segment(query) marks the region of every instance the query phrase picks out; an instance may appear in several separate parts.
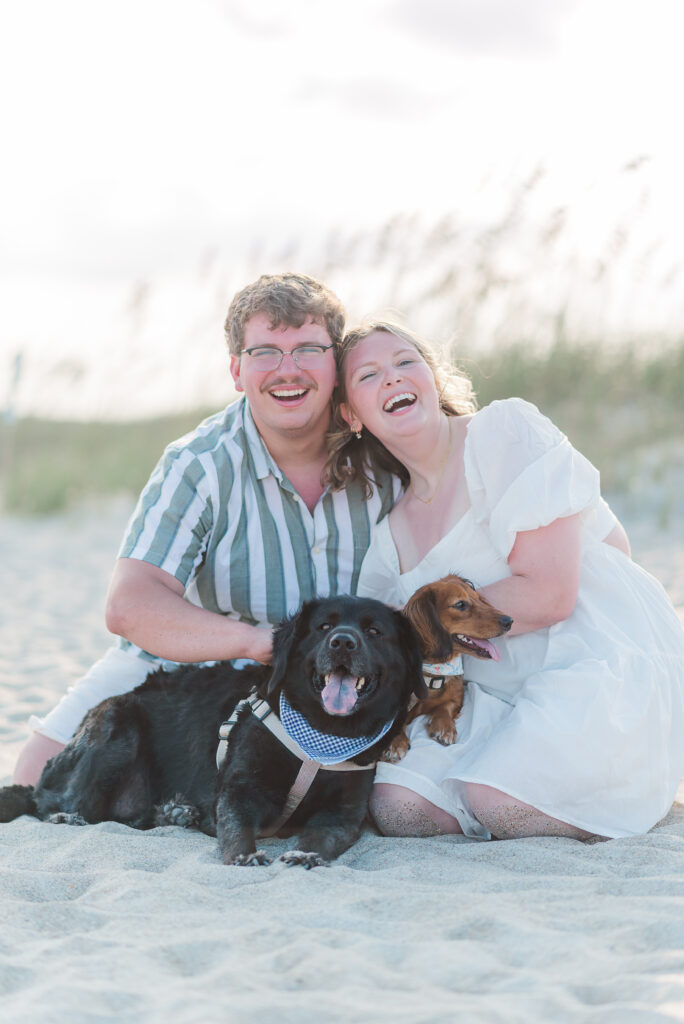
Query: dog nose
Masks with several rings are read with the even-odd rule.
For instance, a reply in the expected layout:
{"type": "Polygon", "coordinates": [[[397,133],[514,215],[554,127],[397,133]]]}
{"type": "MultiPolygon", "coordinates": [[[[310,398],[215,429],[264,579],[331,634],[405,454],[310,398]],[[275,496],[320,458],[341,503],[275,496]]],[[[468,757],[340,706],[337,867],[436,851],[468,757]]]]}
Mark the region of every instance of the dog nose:
{"type": "Polygon", "coordinates": [[[505,615],[501,615],[499,619],[499,624],[504,631],[509,631],[513,623],[513,619],[510,617],[505,615]]]}
{"type": "Polygon", "coordinates": [[[328,641],[329,647],[334,650],[343,650],[352,651],[357,649],[359,645],[358,639],[353,633],[337,630],[330,634],[328,641]]]}

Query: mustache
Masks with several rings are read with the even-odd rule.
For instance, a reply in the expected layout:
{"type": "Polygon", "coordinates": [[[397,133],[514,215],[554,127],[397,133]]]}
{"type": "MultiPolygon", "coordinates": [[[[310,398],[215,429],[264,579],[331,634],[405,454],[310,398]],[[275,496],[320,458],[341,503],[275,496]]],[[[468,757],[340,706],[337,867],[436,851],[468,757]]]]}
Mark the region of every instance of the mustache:
{"type": "Polygon", "coordinates": [[[304,388],[308,390],[319,390],[314,381],[297,378],[298,379],[279,379],[270,382],[266,385],[263,385],[260,389],[262,393],[271,391],[280,388],[304,388]]]}

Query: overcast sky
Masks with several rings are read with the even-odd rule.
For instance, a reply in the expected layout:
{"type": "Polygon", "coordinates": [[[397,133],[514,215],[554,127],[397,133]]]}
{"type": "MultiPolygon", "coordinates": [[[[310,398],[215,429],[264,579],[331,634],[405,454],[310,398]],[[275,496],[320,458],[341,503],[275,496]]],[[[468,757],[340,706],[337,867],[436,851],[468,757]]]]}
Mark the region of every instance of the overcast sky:
{"type": "Polygon", "coordinates": [[[585,205],[576,223],[590,236],[622,167],[636,159],[650,190],[649,216],[654,234],[678,241],[684,228],[681,192],[682,4],[677,0],[287,0],[0,0],[0,94],[2,106],[0,181],[0,296],[5,311],[0,346],[14,344],[19,326],[30,343],[61,294],[194,270],[207,253],[237,254],[265,239],[271,247],[333,228],[372,227],[396,212],[416,211],[428,219],[452,209],[482,222],[503,195],[541,163],[547,171],[540,197],[547,205],[585,205]]]}
{"type": "MultiPolygon", "coordinates": [[[[647,154],[667,180],[667,163],[679,156],[681,76],[681,3],[664,0],[292,0],[18,0],[3,0],[0,27],[0,94],[3,98],[0,266],[4,271],[128,276],[192,265],[203,250],[266,233],[318,229],[325,224],[375,223],[394,211],[463,209],[484,177],[512,180],[543,160],[560,194],[570,195],[640,154],[647,154]]],[[[680,180],[681,165],[670,174],[680,180]]]]}

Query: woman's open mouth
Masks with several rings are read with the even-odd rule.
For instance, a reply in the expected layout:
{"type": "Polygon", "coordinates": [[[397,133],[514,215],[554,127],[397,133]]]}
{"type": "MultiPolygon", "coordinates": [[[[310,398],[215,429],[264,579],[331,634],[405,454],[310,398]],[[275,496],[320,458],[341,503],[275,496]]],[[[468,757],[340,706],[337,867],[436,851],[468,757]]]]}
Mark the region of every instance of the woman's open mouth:
{"type": "Polygon", "coordinates": [[[395,413],[410,407],[416,402],[416,395],[409,392],[404,392],[390,397],[383,406],[383,411],[390,413],[395,413]]]}

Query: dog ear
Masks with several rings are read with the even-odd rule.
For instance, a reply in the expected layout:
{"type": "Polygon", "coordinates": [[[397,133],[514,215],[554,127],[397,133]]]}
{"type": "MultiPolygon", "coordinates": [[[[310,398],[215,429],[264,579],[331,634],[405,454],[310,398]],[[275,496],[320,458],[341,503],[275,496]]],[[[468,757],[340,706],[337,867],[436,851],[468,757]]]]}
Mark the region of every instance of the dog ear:
{"type": "Polygon", "coordinates": [[[419,635],[408,618],[401,612],[397,611],[398,629],[401,642],[401,655],[406,667],[406,677],[409,681],[412,691],[419,700],[425,699],[428,695],[428,690],[423,676],[422,665],[423,660],[421,652],[419,635]]]}
{"type": "Polygon", "coordinates": [[[270,695],[282,686],[287,674],[288,665],[298,631],[298,627],[302,621],[306,608],[306,604],[298,612],[281,622],[274,631],[273,648],[272,670],[267,689],[267,694],[270,695]]]}
{"type": "Polygon", "coordinates": [[[447,660],[452,656],[453,644],[450,635],[443,625],[438,616],[435,591],[431,587],[426,587],[409,599],[403,611],[417,632],[422,653],[425,660],[439,661],[447,660]]]}

